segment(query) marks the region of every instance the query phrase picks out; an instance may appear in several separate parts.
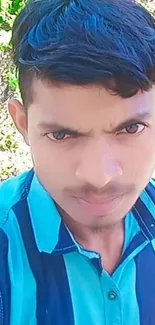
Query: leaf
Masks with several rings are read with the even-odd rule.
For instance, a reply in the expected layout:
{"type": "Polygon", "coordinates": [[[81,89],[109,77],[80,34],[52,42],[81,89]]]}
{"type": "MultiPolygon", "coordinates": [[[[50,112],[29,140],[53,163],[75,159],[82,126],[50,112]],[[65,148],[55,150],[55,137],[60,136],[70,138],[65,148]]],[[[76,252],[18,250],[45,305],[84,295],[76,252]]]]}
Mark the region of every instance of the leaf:
{"type": "Polygon", "coordinates": [[[12,0],[12,3],[9,10],[10,14],[14,15],[15,13],[17,16],[18,13],[22,8],[25,4],[26,3],[22,0],[12,0]]]}
{"type": "Polygon", "coordinates": [[[5,13],[7,12],[8,8],[11,3],[11,0],[1,0],[0,3],[0,12],[5,13]]]}

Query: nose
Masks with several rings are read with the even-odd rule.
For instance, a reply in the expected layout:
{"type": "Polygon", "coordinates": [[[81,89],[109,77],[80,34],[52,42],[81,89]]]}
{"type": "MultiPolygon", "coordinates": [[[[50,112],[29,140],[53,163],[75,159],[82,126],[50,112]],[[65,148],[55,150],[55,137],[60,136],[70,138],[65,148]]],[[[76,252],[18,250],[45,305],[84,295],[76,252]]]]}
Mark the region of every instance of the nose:
{"type": "Polygon", "coordinates": [[[122,175],[122,169],[116,158],[115,159],[113,150],[110,145],[108,145],[100,141],[100,142],[89,145],[83,154],[77,166],[76,171],[76,177],[80,180],[89,184],[99,189],[102,188],[109,183],[122,175]]]}

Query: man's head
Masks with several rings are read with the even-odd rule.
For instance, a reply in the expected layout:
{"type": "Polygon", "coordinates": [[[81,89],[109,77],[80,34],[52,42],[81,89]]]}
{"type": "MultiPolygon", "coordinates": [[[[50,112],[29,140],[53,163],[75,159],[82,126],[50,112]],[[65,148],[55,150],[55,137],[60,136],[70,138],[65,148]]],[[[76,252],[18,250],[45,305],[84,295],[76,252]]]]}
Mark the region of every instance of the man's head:
{"type": "Polygon", "coordinates": [[[140,193],[147,184],[155,166],[155,49],[155,21],[144,8],[129,0],[40,0],[30,2],[17,18],[13,30],[13,39],[14,57],[19,73],[19,81],[23,104],[15,100],[10,102],[9,109],[17,127],[31,148],[35,170],[41,182],[53,198],[63,213],[75,221],[92,228],[108,226],[117,222],[127,213],[135,202],[140,193]]]}

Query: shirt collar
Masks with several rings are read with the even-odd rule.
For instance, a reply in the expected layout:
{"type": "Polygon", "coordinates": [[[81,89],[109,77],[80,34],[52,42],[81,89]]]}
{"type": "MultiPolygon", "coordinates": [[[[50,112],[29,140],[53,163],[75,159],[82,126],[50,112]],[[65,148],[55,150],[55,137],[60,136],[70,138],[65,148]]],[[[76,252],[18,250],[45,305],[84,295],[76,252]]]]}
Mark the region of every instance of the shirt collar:
{"type": "Polygon", "coordinates": [[[39,251],[48,253],[55,252],[55,253],[68,252],[74,250],[76,250],[76,246],[72,239],[70,234],[61,218],[59,213],[53,200],[49,194],[41,184],[38,178],[34,173],[29,191],[27,198],[31,220],[36,241],[39,251]]]}

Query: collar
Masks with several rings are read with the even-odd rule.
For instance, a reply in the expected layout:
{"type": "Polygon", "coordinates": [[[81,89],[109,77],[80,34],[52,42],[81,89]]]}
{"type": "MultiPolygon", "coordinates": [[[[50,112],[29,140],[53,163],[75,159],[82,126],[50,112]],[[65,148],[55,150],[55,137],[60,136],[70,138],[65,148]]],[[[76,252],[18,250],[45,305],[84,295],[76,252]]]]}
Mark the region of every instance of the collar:
{"type": "Polygon", "coordinates": [[[38,248],[40,252],[53,253],[51,252],[58,253],[62,253],[71,251],[76,250],[76,245],[72,238],[70,233],[64,223],[59,213],[53,200],[49,194],[41,184],[36,174],[32,170],[28,176],[27,183],[28,194],[27,199],[31,220],[36,241],[38,248]]]}

